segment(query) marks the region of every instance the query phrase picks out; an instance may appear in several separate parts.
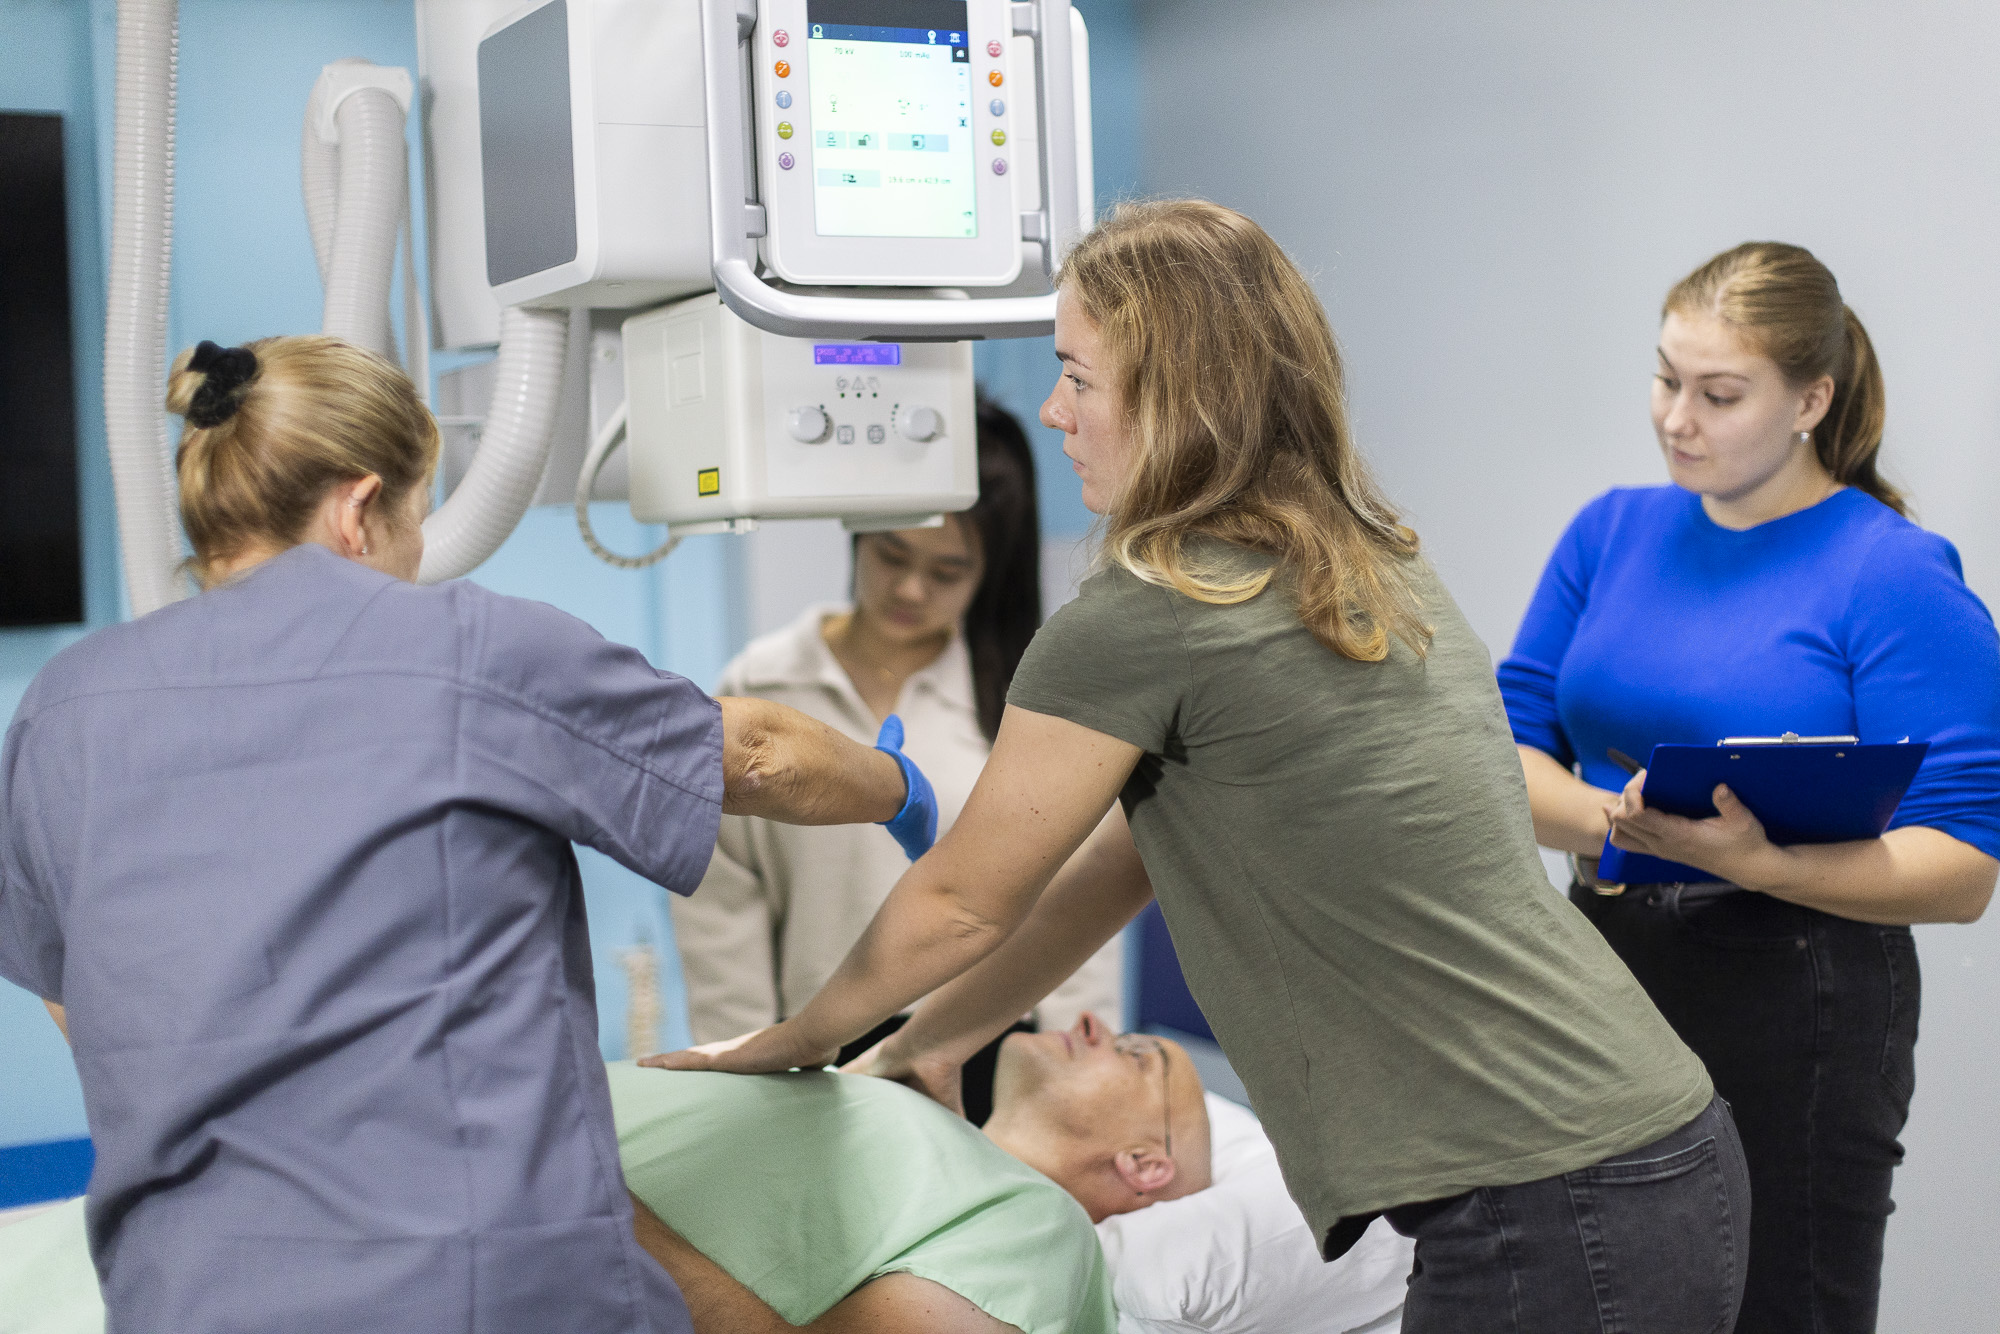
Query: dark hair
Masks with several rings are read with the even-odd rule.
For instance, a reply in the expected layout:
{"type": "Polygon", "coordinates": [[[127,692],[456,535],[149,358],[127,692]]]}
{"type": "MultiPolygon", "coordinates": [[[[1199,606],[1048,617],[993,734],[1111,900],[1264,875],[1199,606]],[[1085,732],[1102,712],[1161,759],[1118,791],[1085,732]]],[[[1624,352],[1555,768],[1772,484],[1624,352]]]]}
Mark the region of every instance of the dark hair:
{"type": "Polygon", "coordinates": [[[1901,514],[1909,512],[1904,496],[1878,473],[1878,460],[1886,419],[1883,375],[1865,328],[1843,299],[1835,279],[1825,265],[1803,247],[1777,242],[1749,242],[1717,255],[1676,284],[1663,304],[1662,317],[1673,312],[1714,315],[1736,329],[1775,363],[1793,384],[1802,386],[1826,375],[1834,381],[1834,392],[1826,414],[1811,433],[1818,460],[1836,482],[1862,490],[1901,514]]]}
{"type": "Polygon", "coordinates": [[[981,396],[977,410],[978,500],[962,517],[980,534],[985,574],[964,618],[963,632],[970,659],[978,721],[989,742],[995,738],[1013,676],[1042,619],[1040,568],[1041,543],[1033,455],[1021,423],[1009,411],[981,396]]]}

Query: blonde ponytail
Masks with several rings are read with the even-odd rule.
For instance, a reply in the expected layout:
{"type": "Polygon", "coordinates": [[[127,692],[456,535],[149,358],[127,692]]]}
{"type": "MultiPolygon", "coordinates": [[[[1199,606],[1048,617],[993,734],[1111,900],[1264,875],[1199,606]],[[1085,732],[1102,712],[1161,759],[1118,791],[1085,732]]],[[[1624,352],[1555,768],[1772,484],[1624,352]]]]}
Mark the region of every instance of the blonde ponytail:
{"type": "Polygon", "coordinates": [[[262,339],[232,350],[204,344],[178,356],[168,379],[167,408],[186,420],[176,458],[182,519],[195,553],[190,565],[201,582],[208,585],[216,568],[250,548],[296,546],[329,487],[375,474],[382,479],[381,504],[393,513],[413,488],[427,486],[438,456],[439,438],[435,422],[404,373],[385,359],[335,338],[310,336],[262,339]]]}

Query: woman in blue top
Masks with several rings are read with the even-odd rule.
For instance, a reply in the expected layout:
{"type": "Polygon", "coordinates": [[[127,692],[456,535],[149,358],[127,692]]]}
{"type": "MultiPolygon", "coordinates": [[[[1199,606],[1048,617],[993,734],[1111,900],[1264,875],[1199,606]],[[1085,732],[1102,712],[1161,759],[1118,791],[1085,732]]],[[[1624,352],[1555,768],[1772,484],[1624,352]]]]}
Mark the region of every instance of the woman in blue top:
{"type": "Polygon", "coordinates": [[[1903,499],[1876,472],[1884,418],[1882,377],[1867,336],[1823,264],[1797,246],[1753,242],[1717,256],[1673,288],[1665,303],[1651,413],[1674,486],[1614,491],[1589,504],[1570,526],[1549,562],[1500,679],[1526,772],[1538,840],[1579,858],[1573,898],[1611,941],[1735,1108],[1754,1187],[1749,1276],[1738,1331],[1862,1332],[1874,1328],[1891,1179],[1914,1082],[1919,980],[1910,923],[1974,921],[1986,909],[2000,866],[2000,643],[1986,608],[1964,583],[1954,547],[1906,519],[1903,499]],[[1715,792],[1719,817],[1695,822],[1648,809],[1609,752],[1645,757],[1654,745],[1788,732],[1930,742],[1929,754],[1884,837],[1835,845],[1778,847],[1726,788],[1715,792]],[[1592,872],[1608,833],[1615,846],[1699,867],[1714,879],[1705,885],[1597,886],[1592,872]]]}
{"type": "Polygon", "coordinates": [[[885,819],[924,804],[921,775],[779,704],[714,699],[556,610],[459,582],[414,586],[438,431],[407,378],[373,354],[317,336],[199,349],[175,368],[168,405],[187,419],[178,457],[181,508],[206,593],[70,646],[30,685],[0,752],[0,975],[44,997],[72,1042],[96,1153],[86,1218],[111,1332],[449,1330],[473,1334],[656,1334],[689,1328],[679,1293],[634,1238],[597,1034],[583,898],[571,842],[586,843],[669,889],[689,893],[702,878],[724,810],[811,824],[885,819]]]}

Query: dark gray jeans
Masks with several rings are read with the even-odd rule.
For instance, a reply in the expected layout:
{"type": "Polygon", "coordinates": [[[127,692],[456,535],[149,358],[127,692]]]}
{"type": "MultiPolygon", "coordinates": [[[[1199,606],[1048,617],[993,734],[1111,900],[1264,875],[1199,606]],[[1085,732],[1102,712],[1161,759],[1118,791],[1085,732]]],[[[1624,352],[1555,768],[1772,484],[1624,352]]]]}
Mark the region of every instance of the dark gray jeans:
{"type": "Polygon", "coordinates": [[[1402,1327],[1403,1334],[1726,1334],[1735,1322],[1744,1287],[1750,1219],[1750,1187],[1742,1149],[1728,1108],[1718,1099],[1686,1126],[1642,1148],[1566,1174],[1512,1186],[1481,1188],[1460,1196],[1389,1210],[1391,1226],[1418,1243],[1402,1327]]]}

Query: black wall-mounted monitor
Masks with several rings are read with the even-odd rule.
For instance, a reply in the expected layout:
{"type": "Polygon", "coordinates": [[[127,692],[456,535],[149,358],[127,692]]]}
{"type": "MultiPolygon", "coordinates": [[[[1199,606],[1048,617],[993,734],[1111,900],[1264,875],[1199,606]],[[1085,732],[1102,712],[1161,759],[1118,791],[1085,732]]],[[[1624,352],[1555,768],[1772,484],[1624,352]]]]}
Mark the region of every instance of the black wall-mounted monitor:
{"type": "Polygon", "coordinates": [[[84,619],[80,507],[62,118],[54,114],[0,113],[0,627],[77,623],[84,619]]]}

